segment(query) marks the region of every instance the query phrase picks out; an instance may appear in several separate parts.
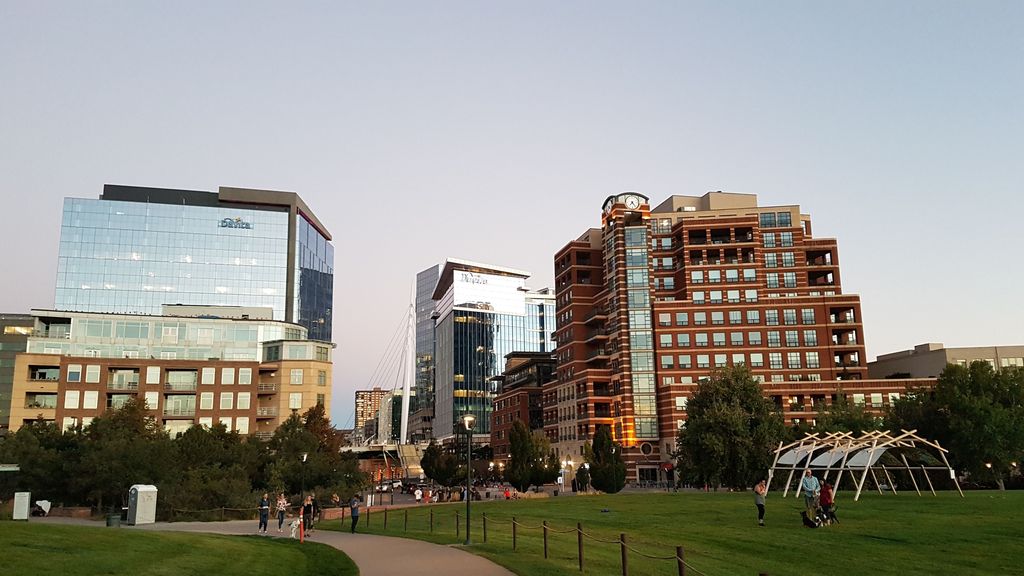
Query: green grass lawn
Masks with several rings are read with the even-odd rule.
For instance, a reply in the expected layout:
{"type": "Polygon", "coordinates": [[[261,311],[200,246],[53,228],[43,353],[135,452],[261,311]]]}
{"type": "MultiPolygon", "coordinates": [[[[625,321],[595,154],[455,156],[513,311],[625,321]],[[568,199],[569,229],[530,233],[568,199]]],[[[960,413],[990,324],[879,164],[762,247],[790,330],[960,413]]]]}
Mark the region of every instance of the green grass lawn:
{"type": "Polygon", "coordinates": [[[300,546],[297,541],[253,536],[225,536],[197,534],[148,532],[100,527],[74,526],[17,522],[0,522],[0,548],[3,552],[3,573],[13,575],[59,574],[68,576],[87,575],[177,576],[181,575],[224,576],[350,576],[359,574],[355,564],[342,552],[323,544],[307,543],[300,546]]]}
{"type": "MultiPolygon", "coordinates": [[[[565,574],[578,570],[576,533],[549,533],[549,559],[544,560],[540,523],[546,519],[553,530],[573,529],[579,521],[585,532],[603,540],[615,540],[621,532],[638,552],[628,552],[629,573],[647,576],[677,573],[674,560],[651,560],[641,556],[673,556],[676,545],[684,547],[690,574],[725,575],[767,573],[771,575],[888,574],[903,576],[945,574],[1024,574],[1024,530],[1019,522],[1024,510],[1024,492],[981,492],[968,492],[963,500],[954,492],[935,496],[865,494],[856,504],[843,492],[838,499],[840,524],[813,530],[803,527],[799,514],[803,502],[771,492],[767,502],[766,527],[758,527],[752,495],[744,493],[664,493],[566,497],[547,499],[473,503],[472,551],[523,575],[565,574]],[[512,550],[510,519],[529,526],[517,529],[517,551],[512,550]],[[488,516],[488,542],[483,542],[480,513],[488,516]]],[[[374,509],[367,524],[364,512],[359,531],[409,537],[448,544],[462,541],[455,534],[455,512],[465,513],[464,503],[410,509],[405,532],[405,510],[390,510],[386,532],[383,526],[383,514],[374,509]],[[429,509],[434,510],[434,532],[429,532],[429,509]]],[[[584,540],[586,574],[620,574],[620,545],[584,540]]],[[[328,523],[329,529],[341,528],[337,521],[328,523]]]]}

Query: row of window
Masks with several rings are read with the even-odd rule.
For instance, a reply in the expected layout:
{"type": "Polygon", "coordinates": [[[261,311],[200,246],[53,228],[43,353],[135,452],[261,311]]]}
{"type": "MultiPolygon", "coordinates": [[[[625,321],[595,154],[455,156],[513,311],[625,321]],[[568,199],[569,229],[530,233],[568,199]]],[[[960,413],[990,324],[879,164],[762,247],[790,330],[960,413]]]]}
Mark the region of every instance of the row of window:
{"type": "MultiPolygon", "coordinates": [[[[196,370],[177,370],[167,369],[166,373],[168,383],[179,384],[196,384],[196,370]]],[[[86,365],[84,375],[84,383],[100,383],[101,367],[97,365],[86,365]]],[[[83,374],[82,365],[78,364],[68,364],[66,374],[68,383],[81,382],[83,374]]],[[[145,384],[161,384],[161,367],[150,366],[146,368],[145,384]]],[[[221,385],[236,385],[236,367],[222,367],[221,372],[221,385]]],[[[200,370],[200,384],[211,385],[215,384],[216,368],[210,367],[205,367],[200,370]]],[[[113,370],[110,375],[116,379],[138,383],[138,373],[134,371],[121,371],[113,370]],[[129,374],[134,375],[134,380],[129,374]]],[[[237,385],[248,385],[252,383],[252,368],[237,368],[237,385]]],[[[290,369],[289,380],[292,385],[303,385],[305,370],[300,368],[290,369]]],[[[327,372],[320,369],[317,373],[317,384],[321,386],[327,386],[327,372]]]]}
{"type": "MultiPolygon", "coordinates": [[[[690,277],[691,284],[703,284],[705,280],[709,283],[721,283],[723,280],[722,270],[710,270],[706,272],[702,271],[692,271],[690,277]]],[[[740,282],[740,270],[736,269],[725,269],[724,281],[728,283],[740,282]]],[[[742,277],[744,282],[756,282],[756,269],[742,269],[742,277]]]]}
{"type": "MultiPolygon", "coordinates": [[[[691,346],[691,335],[687,333],[679,333],[674,335],[670,334],[659,334],[659,345],[660,349],[675,347],[685,348],[691,346]]],[[[800,331],[785,331],[785,347],[800,347],[800,331]]],[[[782,347],[782,332],[770,330],[767,334],[767,347],[782,347]]],[[[816,330],[804,330],[802,333],[804,346],[812,347],[818,344],[817,334],[816,330]]],[[[709,347],[708,333],[695,333],[692,342],[696,347],[709,347]]],[[[729,337],[729,345],[736,346],[744,346],[744,332],[730,332],[729,337]]],[[[711,336],[711,344],[715,346],[726,346],[726,332],[713,332],[711,336]]],[[[751,346],[760,346],[762,343],[761,332],[747,332],[747,344],[751,346]]]]}
{"type": "MultiPolygon", "coordinates": [[[[91,409],[98,409],[99,403],[99,391],[91,391],[67,390],[64,396],[64,409],[91,409]]],[[[235,393],[229,392],[221,392],[220,397],[219,408],[223,410],[229,410],[233,409],[244,410],[250,409],[251,403],[251,392],[237,392],[237,405],[235,393]]],[[[200,410],[212,410],[214,403],[214,393],[210,392],[200,393],[200,410]]],[[[153,408],[158,407],[160,392],[145,392],[144,399],[147,406],[153,408]]],[[[186,399],[194,405],[194,396],[183,397],[177,395],[176,399],[186,399]]],[[[301,408],[301,393],[293,393],[297,395],[301,408]]]]}
{"type": "MultiPolygon", "coordinates": [[[[815,312],[813,308],[805,308],[800,310],[800,320],[804,325],[815,324],[815,312]]],[[[787,325],[797,325],[797,309],[784,309],[782,313],[783,323],[787,325]]],[[[765,310],[765,323],[770,326],[779,325],[779,310],[765,310]]],[[[725,325],[726,311],[711,311],[710,315],[711,325],[725,325]]],[[[743,311],[734,310],[728,312],[729,325],[738,325],[743,323],[743,311]]],[[[746,324],[760,325],[760,310],[746,310],[746,324]]],[[[674,322],[676,326],[688,326],[690,318],[688,312],[676,312],[674,316],[674,322]]],[[[658,325],[664,327],[673,326],[673,313],[658,313],[658,325]]],[[[693,317],[694,325],[706,325],[708,321],[708,312],[694,312],[693,317]]]]}
{"type": "Polygon", "coordinates": [[[777,234],[773,232],[763,232],[761,235],[764,247],[771,248],[776,247],[776,237],[778,236],[780,247],[793,247],[793,232],[782,232],[777,234]]]}
{"type": "MultiPolygon", "coordinates": [[[[785,353],[786,367],[792,369],[815,369],[820,368],[819,352],[791,352],[787,353],[773,352],[768,354],[769,368],[774,369],[784,369],[783,360],[785,353]]],[[[659,355],[659,361],[661,369],[689,369],[694,367],[692,356],[687,354],[685,355],[659,355]]],[[[718,368],[727,367],[730,363],[730,354],[696,354],[696,368],[711,368],[713,359],[713,367],[718,368]]],[[[746,353],[732,353],[731,358],[731,365],[746,364],[753,368],[761,368],[765,366],[764,359],[764,353],[749,353],[749,364],[746,353]]]]}
{"type": "MultiPolygon", "coordinates": [[[[691,294],[693,304],[703,304],[708,303],[715,304],[719,304],[723,303],[723,294],[727,303],[737,303],[741,302],[740,296],[741,290],[729,290],[725,291],[717,290],[713,290],[709,292],[701,291],[693,291],[691,294]]],[[[757,290],[751,289],[743,290],[743,301],[754,303],[758,301],[757,290]]]]}

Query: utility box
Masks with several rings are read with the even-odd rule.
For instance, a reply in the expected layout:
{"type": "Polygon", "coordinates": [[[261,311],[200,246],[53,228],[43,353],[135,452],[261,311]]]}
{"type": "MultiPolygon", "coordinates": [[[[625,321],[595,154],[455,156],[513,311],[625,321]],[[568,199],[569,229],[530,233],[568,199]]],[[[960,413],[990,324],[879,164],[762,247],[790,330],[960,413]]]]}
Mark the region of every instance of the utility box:
{"type": "Polygon", "coordinates": [[[30,513],[31,492],[16,492],[14,496],[13,520],[28,520],[30,513]]]}
{"type": "Polygon", "coordinates": [[[127,524],[131,525],[148,524],[155,523],[156,513],[157,495],[158,491],[156,487],[152,485],[133,485],[130,489],[129,496],[127,524]]]}

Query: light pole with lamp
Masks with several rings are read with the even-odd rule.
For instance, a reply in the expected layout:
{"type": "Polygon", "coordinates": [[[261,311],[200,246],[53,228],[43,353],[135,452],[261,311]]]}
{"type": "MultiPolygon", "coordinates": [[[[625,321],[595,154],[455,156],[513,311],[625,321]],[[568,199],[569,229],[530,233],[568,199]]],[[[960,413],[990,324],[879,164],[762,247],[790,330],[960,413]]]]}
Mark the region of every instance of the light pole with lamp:
{"type": "Polygon", "coordinates": [[[306,519],[304,516],[305,504],[305,496],[306,464],[308,457],[308,453],[302,453],[301,458],[302,477],[301,484],[301,488],[299,508],[300,536],[300,542],[304,542],[306,519]]]}
{"type": "Polygon", "coordinates": [[[462,415],[461,420],[466,433],[467,445],[466,453],[467,457],[467,465],[466,488],[465,496],[466,502],[466,535],[465,546],[471,545],[470,530],[470,508],[472,496],[471,493],[471,482],[472,470],[471,466],[472,450],[472,433],[475,423],[475,416],[469,413],[462,415]]]}

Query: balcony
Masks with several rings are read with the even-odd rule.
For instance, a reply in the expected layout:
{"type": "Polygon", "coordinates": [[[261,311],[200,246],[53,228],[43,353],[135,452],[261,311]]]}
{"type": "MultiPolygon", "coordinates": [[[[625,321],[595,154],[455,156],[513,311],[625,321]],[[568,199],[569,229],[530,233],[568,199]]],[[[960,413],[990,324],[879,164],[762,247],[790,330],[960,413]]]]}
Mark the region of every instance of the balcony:
{"type": "Polygon", "coordinates": [[[29,375],[29,379],[33,381],[57,381],[59,378],[59,368],[43,368],[39,369],[32,369],[29,375]]]}
{"type": "Polygon", "coordinates": [[[607,330],[591,330],[588,334],[584,342],[588,343],[593,342],[599,340],[606,340],[609,338],[607,330]]]}
{"type": "Polygon", "coordinates": [[[257,385],[257,394],[275,394],[278,390],[278,384],[262,383],[257,385]]]}
{"type": "Polygon", "coordinates": [[[273,437],[273,432],[259,431],[261,432],[255,432],[252,436],[261,441],[270,441],[273,437]]]}
{"type": "Polygon", "coordinates": [[[593,320],[605,320],[608,316],[607,311],[602,308],[594,308],[587,316],[584,323],[589,323],[593,320]]]}
{"type": "Polygon", "coordinates": [[[197,386],[195,382],[167,382],[164,387],[165,392],[170,392],[174,393],[179,392],[187,393],[196,391],[197,386]]]}
{"type": "Polygon", "coordinates": [[[163,416],[166,418],[193,418],[195,415],[195,407],[188,408],[184,407],[167,408],[165,407],[163,411],[163,416]]]}
{"type": "Polygon", "coordinates": [[[276,407],[257,407],[256,418],[272,418],[277,416],[278,411],[276,407]]]}
{"type": "Polygon", "coordinates": [[[107,389],[117,391],[137,391],[139,387],[139,383],[138,380],[109,380],[107,384],[107,389]]]}
{"type": "Polygon", "coordinates": [[[609,358],[609,352],[602,347],[588,353],[586,363],[590,363],[592,362],[606,360],[609,358]]]}
{"type": "Polygon", "coordinates": [[[35,330],[31,331],[30,336],[34,338],[64,339],[70,339],[71,334],[68,328],[63,329],[43,330],[35,330]]]}

